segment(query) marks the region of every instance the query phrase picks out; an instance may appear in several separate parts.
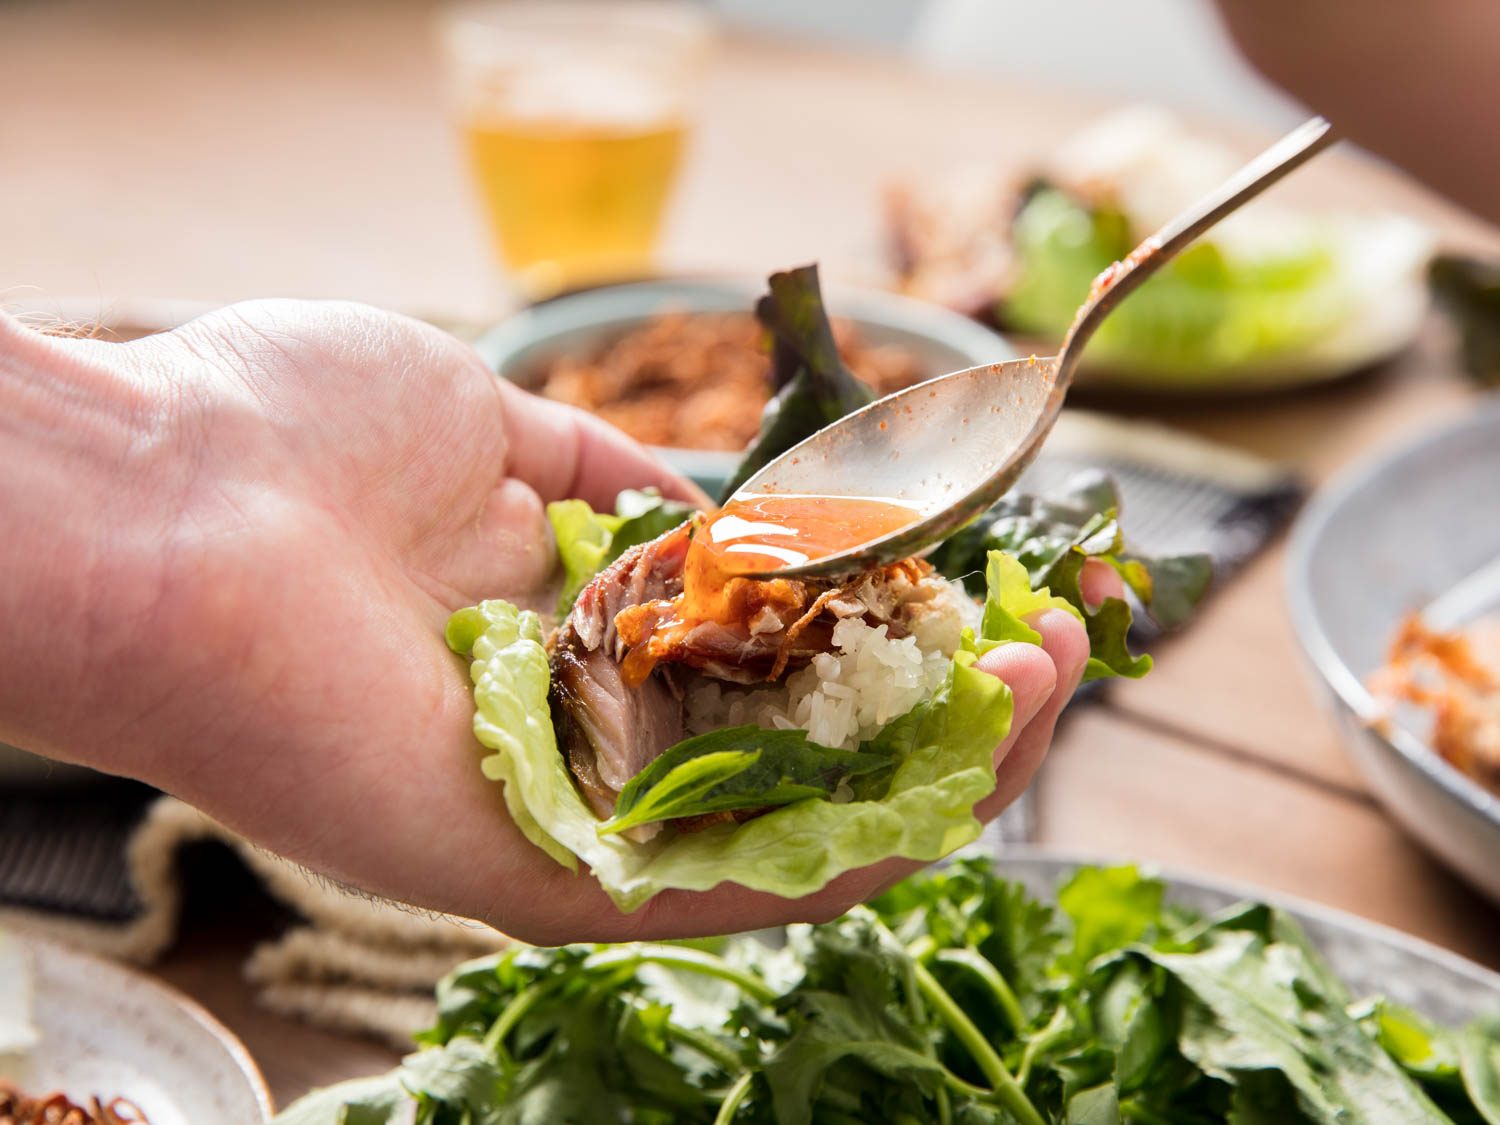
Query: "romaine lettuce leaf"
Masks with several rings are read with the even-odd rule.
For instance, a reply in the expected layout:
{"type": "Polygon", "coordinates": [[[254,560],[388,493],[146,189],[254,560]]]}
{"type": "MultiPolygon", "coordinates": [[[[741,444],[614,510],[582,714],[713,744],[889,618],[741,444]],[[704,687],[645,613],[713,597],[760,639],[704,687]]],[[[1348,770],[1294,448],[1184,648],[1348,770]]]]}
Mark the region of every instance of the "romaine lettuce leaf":
{"type": "Polygon", "coordinates": [[[581,590],[604,567],[615,528],[619,526],[619,519],[606,513],[597,513],[584,501],[576,499],[549,502],[546,510],[563,573],[563,585],[559,597],[558,614],[565,615],[581,590]]]}
{"type": "Polygon", "coordinates": [[[819,798],[799,800],[753,820],[641,844],[598,831],[599,822],[580,795],[559,753],[547,703],[548,670],[538,617],[500,600],[455,613],[446,634],[451,648],[472,660],[478,741],[495,751],[480,763],[487,777],[503,782],[509,812],[530,839],[572,870],[581,858],[622,910],[634,910],[664,888],[705,890],[725,881],[794,898],[813,893],[839,874],[895,856],[932,861],[977,838],[981,828],[972,808],[995,787],[992,753],[1009,731],[1013,700],[1005,683],[973,667],[982,649],[1017,638],[1023,616],[1051,597],[1031,590],[1019,565],[996,554],[990,560],[999,582],[988,619],[1003,635],[983,629],[955,657],[946,680],[934,696],[893,722],[862,749],[893,762],[888,779],[842,804],[819,798]]]}

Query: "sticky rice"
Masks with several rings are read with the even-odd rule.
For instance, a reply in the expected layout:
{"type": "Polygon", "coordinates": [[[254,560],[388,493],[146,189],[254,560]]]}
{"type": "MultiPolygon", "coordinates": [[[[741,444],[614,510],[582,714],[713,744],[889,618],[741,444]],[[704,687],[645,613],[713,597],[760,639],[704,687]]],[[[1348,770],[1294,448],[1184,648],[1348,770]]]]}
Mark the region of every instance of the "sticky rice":
{"type": "Polygon", "coordinates": [[[831,748],[852,749],[928,697],[943,683],[965,627],[977,628],[981,610],[959,585],[931,575],[922,581],[934,587],[932,598],[912,606],[907,635],[895,637],[886,623],[872,624],[859,617],[844,618],[832,629],[833,651],[816,655],[807,666],[774,684],[744,688],[699,675],[685,692],[685,730],[691,735],[749,723],[768,729],[799,729],[807,731],[812,741],[831,748]]]}

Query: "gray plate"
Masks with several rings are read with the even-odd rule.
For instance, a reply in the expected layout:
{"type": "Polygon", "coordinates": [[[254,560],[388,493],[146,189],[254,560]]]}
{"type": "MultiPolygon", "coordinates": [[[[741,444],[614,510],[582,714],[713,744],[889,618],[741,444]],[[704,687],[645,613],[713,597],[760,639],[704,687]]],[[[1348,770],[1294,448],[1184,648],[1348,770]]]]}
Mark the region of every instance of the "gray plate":
{"type": "MultiPolygon", "coordinates": [[[[549,301],[509,317],[475,344],[487,363],[501,375],[523,386],[532,387],[545,365],[564,353],[586,350],[667,311],[714,312],[750,312],[765,289],[764,281],[743,279],[679,279],[613,285],[549,301]]],[[[899,346],[911,352],[934,375],[1016,357],[1016,351],[999,335],[967,318],[934,305],[879,291],[829,286],[824,287],[831,315],[853,321],[866,344],[899,346]]],[[[667,463],[714,493],[740,461],[740,454],[670,448],[655,450],[667,463]]]]}
{"type": "MultiPolygon", "coordinates": [[[[1284,908],[1299,921],[1314,944],[1356,997],[1382,995],[1445,1024],[1458,1025],[1485,1014],[1500,1012],[1500,975],[1437,946],[1353,915],[1285,896],[1181,872],[1157,871],[1168,883],[1168,900],[1201,912],[1211,912],[1243,900],[1263,901],[1284,908]]],[[[1088,863],[1116,863],[1120,860],[1023,849],[1007,851],[995,861],[999,873],[1023,884],[1033,894],[1053,901],[1056,889],[1078,866],[1088,863]]]]}
{"type": "Polygon", "coordinates": [[[1291,542],[1288,582],[1293,625],[1355,763],[1395,818],[1431,852],[1499,903],[1500,895],[1500,800],[1443,760],[1414,731],[1398,723],[1378,723],[1381,713],[1364,682],[1380,665],[1398,621],[1500,556],[1500,400],[1491,399],[1440,429],[1346,473],[1318,495],[1299,520],[1291,542]]]}

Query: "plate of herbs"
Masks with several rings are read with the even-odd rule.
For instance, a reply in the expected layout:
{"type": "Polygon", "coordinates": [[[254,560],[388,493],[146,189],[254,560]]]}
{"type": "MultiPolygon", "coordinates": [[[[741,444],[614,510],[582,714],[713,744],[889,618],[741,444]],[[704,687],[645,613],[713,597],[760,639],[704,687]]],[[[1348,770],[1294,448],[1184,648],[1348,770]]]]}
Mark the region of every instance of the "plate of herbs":
{"type": "Polygon", "coordinates": [[[1208,880],[1040,854],[1010,854],[999,860],[973,855],[908,879],[868,905],[827,923],[703,942],[519,948],[457,968],[438,988],[438,1019],[397,1071],[314,1092],[283,1112],[282,1124],[360,1123],[762,1123],[1109,1123],[1500,1123],[1500,975],[1404,934],[1326,908],[1252,894],[1208,880]]]}

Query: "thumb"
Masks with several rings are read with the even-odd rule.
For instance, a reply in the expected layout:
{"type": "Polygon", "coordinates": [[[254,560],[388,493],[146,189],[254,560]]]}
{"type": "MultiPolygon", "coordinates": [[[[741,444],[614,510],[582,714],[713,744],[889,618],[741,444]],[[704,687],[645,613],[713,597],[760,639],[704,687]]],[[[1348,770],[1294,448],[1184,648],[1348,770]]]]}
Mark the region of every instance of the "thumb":
{"type": "Polygon", "coordinates": [[[700,488],[661,462],[655,455],[616,428],[572,406],[543,399],[505,382],[500,383],[509,445],[507,474],[528,483],[544,501],[578,497],[597,509],[612,509],[617,494],[624,489],[658,488],[666,497],[709,508],[713,504],[700,488]]]}

